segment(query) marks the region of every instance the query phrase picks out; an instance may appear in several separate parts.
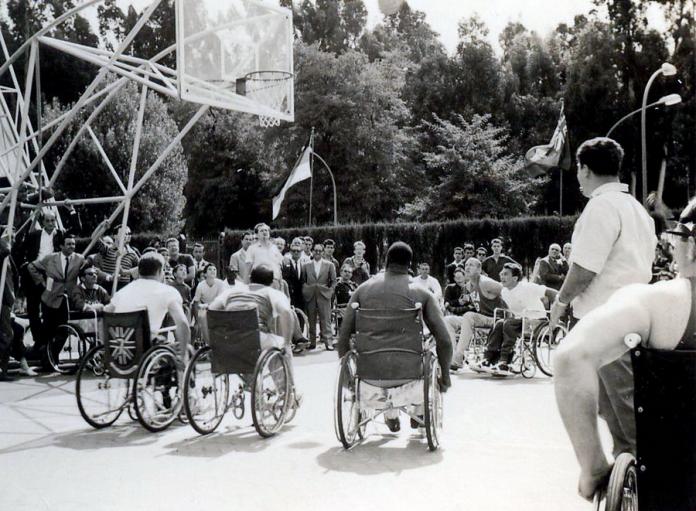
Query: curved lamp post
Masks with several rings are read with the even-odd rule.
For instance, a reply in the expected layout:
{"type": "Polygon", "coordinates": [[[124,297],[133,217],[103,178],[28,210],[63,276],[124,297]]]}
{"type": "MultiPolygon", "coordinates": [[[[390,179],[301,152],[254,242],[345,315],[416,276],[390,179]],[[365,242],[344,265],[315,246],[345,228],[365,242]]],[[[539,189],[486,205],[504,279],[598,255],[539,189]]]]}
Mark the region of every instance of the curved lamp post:
{"type": "MultiPolygon", "coordinates": [[[[646,109],[663,105],[666,106],[672,106],[681,103],[682,99],[679,94],[669,94],[671,95],[664,96],[657,101],[650,104],[646,105],[646,109]]],[[[641,112],[643,108],[639,108],[627,114],[617,121],[610,129],[607,133],[605,137],[610,137],[617,127],[625,121],[634,115],[641,112]]]]}
{"type": "Polygon", "coordinates": [[[644,206],[647,198],[647,158],[646,135],[646,120],[647,102],[649,90],[653,82],[659,75],[672,76],[676,74],[677,70],[675,66],[669,63],[663,63],[660,69],[659,69],[652,74],[647,83],[645,88],[642,102],[641,115],[641,135],[642,157],[642,199],[644,206]]]}

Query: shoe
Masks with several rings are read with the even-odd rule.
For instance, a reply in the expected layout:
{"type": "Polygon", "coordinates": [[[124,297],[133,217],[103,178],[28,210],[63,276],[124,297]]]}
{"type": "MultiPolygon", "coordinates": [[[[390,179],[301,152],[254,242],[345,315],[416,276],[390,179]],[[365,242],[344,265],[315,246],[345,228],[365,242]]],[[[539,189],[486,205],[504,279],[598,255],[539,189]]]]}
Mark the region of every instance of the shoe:
{"type": "Polygon", "coordinates": [[[413,429],[417,429],[421,427],[423,427],[424,421],[424,417],[420,414],[418,417],[422,422],[419,423],[416,419],[412,418],[410,420],[410,427],[413,429]]]}
{"type": "Polygon", "coordinates": [[[492,367],[492,374],[496,376],[501,376],[505,377],[509,376],[513,376],[513,374],[509,367],[508,363],[501,362],[496,365],[492,367]]]}
{"type": "Polygon", "coordinates": [[[492,373],[492,370],[494,366],[489,360],[484,360],[479,363],[471,365],[471,369],[476,372],[479,373],[492,373]]]}
{"type": "Polygon", "coordinates": [[[16,381],[16,378],[15,378],[11,376],[6,372],[0,372],[0,382],[11,382],[16,381]]]}
{"type": "Polygon", "coordinates": [[[305,350],[305,346],[301,344],[297,343],[293,345],[292,350],[293,354],[300,354],[304,352],[305,350]]]}
{"type": "Polygon", "coordinates": [[[453,373],[458,373],[463,367],[462,365],[454,363],[453,362],[450,366],[450,372],[453,373]]]}
{"type": "Polygon", "coordinates": [[[385,423],[390,431],[394,433],[399,432],[400,430],[400,421],[398,417],[397,418],[391,419],[385,418],[385,423]]]}
{"type": "Polygon", "coordinates": [[[27,376],[37,376],[37,373],[30,367],[29,366],[26,359],[22,358],[20,361],[20,374],[27,376]]]}
{"type": "Polygon", "coordinates": [[[324,343],[326,351],[334,351],[335,349],[333,344],[332,344],[328,341],[324,341],[324,343]]]}

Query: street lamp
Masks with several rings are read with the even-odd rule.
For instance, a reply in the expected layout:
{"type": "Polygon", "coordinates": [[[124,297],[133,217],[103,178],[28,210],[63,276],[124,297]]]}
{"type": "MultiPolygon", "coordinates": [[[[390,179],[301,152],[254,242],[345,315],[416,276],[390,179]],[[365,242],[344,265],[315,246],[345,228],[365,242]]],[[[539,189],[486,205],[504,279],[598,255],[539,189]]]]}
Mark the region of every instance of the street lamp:
{"type": "MultiPolygon", "coordinates": [[[[650,104],[646,106],[646,110],[647,109],[658,106],[672,106],[681,103],[682,100],[680,94],[669,94],[650,104]]],[[[606,137],[610,137],[611,135],[618,126],[626,120],[636,114],[642,111],[642,107],[635,110],[624,116],[615,123],[606,134],[606,137]]]]}
{"type": "Polygon", "coordinates": [[[641,115],[641,134],[642,156],[642,200],[644,205],[646,204],[647,194],[647,157],[646,134],[646,120],[647,102],[649,90],[653,82],[659,75],[672,76],[676,74],[677,70],[675,66],[669,63],[663,63],[660,69],[654,72],[649,79],[645,88],[642,102],[641,115]]]}

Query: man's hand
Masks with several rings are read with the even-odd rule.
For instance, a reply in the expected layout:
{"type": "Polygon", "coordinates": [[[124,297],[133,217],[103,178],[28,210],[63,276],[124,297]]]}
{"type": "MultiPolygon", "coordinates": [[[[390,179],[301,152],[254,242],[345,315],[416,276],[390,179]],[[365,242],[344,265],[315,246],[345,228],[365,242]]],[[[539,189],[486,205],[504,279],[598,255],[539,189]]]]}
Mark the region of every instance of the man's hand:
{"type": "Polygon", "coordinates": [[[581,497],[591,502],[593,499],[596,492],[605,490],[611,473],[612,466],[605,462],[598,470],[591,473],[581,471],[578,486],[578,492],[581,497]]]}
{"type": "Polygon", "coordinates": [[[451,386],[451,380],[450,376],[449,371],[443,371],[439,380],[440,390],[443,393],[447,392],[447,391],[451,386]]]}
{"type": "Polygon", "coordinates": [[[70,199],[66,198],[64,201],[64,205],[67,210],[71,212],[74,211],[75,208],[70,199]]]}
{"type": "Polygon", "coordinates": [[[550,313],[549,326],[550,330],[552,330],[557,326],[559,322],[561,317],[567,312],[568,305],[562,303],[556,298],[552,305],[550,313]]]}

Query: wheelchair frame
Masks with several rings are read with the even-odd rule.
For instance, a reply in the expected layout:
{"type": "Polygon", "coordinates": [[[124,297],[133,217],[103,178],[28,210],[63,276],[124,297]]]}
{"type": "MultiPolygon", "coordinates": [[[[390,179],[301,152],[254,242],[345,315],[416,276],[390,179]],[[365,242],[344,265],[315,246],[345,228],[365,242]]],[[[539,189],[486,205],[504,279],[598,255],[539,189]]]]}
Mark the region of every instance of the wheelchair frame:
{"type": "MultiPolygon", "coordinates": [[[[246,391],[250,393],[252,418],[255,429],[260,436],[266,438],[275,435],[283,426],[294,418],[297,408],[294,385],[291,377],[290,362],[284,350],[277,348],[261,349],[256,308],[237,311],[208,311],[209,332],[211,344],[221,344],[245,335],[243,331],[236,331],[228,326],[238,323],[229,320],[243,315],[239,313],[253,314],[255,341],[250,344],[253,352],[246,355],[256,356],[252,371],[245,373],[227,370],[215,371],[214,346],[205,346],[197,350],[186,370],[184,378],[184,409],[189,423],[200,434],[205,435],[214,432],[221,422],[228,410],[232,409],[234,417],[241,420],[245,414],[246,391]],[[269,377],[276,383],[274,376],[280,370],[283,374],[283,388],[280,393],[275,389],[268,388],[265,384],[269,377]],[[207,421],[202,416],[202,404],[207,404],[213,415],[207,421]],[[234,385],[230,385],[230,376],[237,376],[239,381],[234,385]]],[[[234,362],[242,367],[245,361],[240,358],[234,362]]],[[[238,324],[243,325],[244,318],[238,324]]],[[[251,321],[251,315],[246,320],[251,321]]]]}
{"type": "Polygon", "coordinates": [[[69,307],[68,295],[64,295],[64,305],[67,310],[67,319],[66,323],[59,325],[53,338],[47,343],[46,348],[47,359],[54,370],[61,374],[73,374],[78,370],[81,361],[90,348],[98,344],[99,336],[99,322],[100,314],[96,311],[92,311],[92,317],[75,319],[71,318],[71,314],[80,313],[85,313],[88,311],[71,311],[69,307]],[[94,336],[86,334],[82,328],[77,324],[71,324],[71,321],[82,321],[92,319],[94,323],[94,336]],[[65,338],[60,349],[54,354],[54,347],[57,339],[63,333],[65,338]],[[61,355],[65,355],[68,358],[62,358],[61,355]]]}
{"type": "MultiPolygon", "coordinates": [[[[395,406],[391,403],[384,408],[362,410],[360,404],[360,386],[362,381],[358,376],[358,363],[360,355],[354,343],[352,343],[351,350],[342,357],[334,393],[334,424],[336,436],[345,449],[350,449],[360,440],[365,440],[367,424],[386,412],[392,410],[397,410],[407,415],[425,429],[429,450],[434,451],[439,448],[442,425],[442,396],[439,384],[441,373],[437,357],[432,350],[432,340],[423,333],[422,305],[418,303],[415,309],[398,310],[398,312],[418,311],[418,320],[420,321],[421,349],[418,353],[421,358],[424,400],[423,402],[423,419],[407,409],[412,405],[395,406]],[[348,403],[348,410],[343,409],[348,403]]],[[[373,352],[390,353],[409,350],[396,348],[392,349],[377,349],[373,352]]],[[[359,312],[358,303],[353,303],[353,308],[359,312]]],[[[419,381],[419,377],[410,381],[419,381]]]]}

